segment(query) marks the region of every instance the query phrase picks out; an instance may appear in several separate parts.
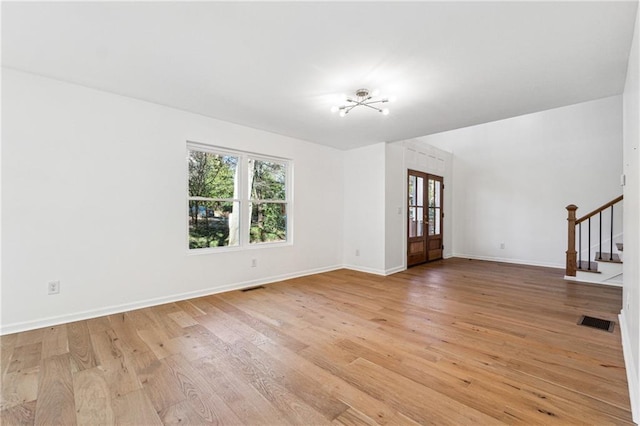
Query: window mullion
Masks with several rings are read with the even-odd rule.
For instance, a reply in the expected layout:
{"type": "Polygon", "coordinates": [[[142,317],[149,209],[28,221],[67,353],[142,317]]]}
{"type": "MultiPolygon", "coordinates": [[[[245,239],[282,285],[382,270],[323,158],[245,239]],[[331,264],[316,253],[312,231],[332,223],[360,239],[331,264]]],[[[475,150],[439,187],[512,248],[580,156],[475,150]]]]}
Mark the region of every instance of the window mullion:
{"type": "Polygon", "coordinates": [[[240,222],[241,226],[241,236],[240,238],[242,247],[247,247],[249,244],[250,216],[250,208],[248,183],[248,159],[246,155],[242,155],[240,161],[241,165],[240,169],[239,182],[240,187],[239,188],[241,218],[240,222]]]}

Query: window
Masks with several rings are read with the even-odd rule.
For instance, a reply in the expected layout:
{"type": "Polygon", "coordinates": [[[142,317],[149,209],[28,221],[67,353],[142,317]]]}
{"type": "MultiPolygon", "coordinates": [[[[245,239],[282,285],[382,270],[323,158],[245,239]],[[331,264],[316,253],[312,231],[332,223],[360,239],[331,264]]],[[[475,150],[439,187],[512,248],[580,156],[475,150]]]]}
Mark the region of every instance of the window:
{"type": "Polygon", "coordinates": [[[188,143],[188,215],[189,249],[207,249],[225,247],[243,247],[267,243],[281,243],[289,241],[288,233],[290,218],[290,186],[289,179],[290,161],[196,144],[188,143]]]}

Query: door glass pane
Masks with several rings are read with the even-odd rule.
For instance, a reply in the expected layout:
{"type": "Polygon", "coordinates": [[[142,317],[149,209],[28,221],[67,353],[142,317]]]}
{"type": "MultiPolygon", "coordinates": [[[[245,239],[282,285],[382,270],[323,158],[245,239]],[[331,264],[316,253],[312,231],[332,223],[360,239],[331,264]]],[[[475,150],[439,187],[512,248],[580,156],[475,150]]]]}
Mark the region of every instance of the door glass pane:
{"type": "Polygon", "coordinates": [[[424,231],[423,220],[424,215],[423,208],[418,206],[416,215],[417,221],[417,236],[419,237],[424,235],[423,229],[424,231]]]}
{"type": "Polygon", "coordinates": [[[428,235],[435,235],[435,208],[430,207],[429,209],[428,207],[428,235]]]}
{"type": "Polygon", "coordinates": [[[434,207],[442,207],[441,204],[441,198],[440,200],[441,192],[441,182],[439,181],[434,181],[435,203],[434,207]]]}
{"type": "Polygon", "coordinates": [[[409,176],[409,186],[408,190],[409,202],[409,206],[411,206],[415,205],[416,197],[415,198],[416,184],[416,177],[414,176],[409,176]]]}
{"type": "Polygon", "coordinates": [[[409,238],[415,237],[417,233],[416,207],[411,207],[408,209],[409,217],[409,238]]]}
{"type": "Polygon", "coordinates": [[[417,195],[417,201],[416,205],[422,207],[424,204],[423,196],[424,192],[424,187],[423,189],[424,183],[424,178],[420,177],[417,177],[417,189],[416,187],[417,195]]]}
{"type": "Polygon", "coordinates": [[[441,210],[442,209],[439,208],[435,209],[435,219],[434,234],[436,235],[440,235],[441,233],[441,210]]]}

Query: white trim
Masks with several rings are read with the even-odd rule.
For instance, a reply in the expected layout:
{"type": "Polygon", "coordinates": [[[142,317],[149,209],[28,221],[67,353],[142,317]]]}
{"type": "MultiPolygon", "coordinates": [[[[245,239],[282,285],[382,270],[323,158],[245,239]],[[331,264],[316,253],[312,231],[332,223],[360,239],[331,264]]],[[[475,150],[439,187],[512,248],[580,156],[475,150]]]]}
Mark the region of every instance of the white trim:
{"type": "Polygon", "coordinates": [[[379,269],[360,266],[352,265],[343,265],[343,268],[355,271],[373,274],[383,276],[385,276],[387,271],[379,269]]]}
{"type": "Polygon", "coordinates": [[[15,333],[77,321],[89,319],[158,305],[230,291],[278,282],[290,279],[342,269],[342,265],[331,266],[313,269],[236,283],[224,285],[219,287],[205,289],[144,300],[132,303],[128,303],[52,317],[45,318],[37,320],[0,325],[0,335],[15,333]]]}
{"type": "Polygon", "coordinates": [[[544,262],[540,262],[520,259],[504,258],[488,256],[482,256],[463,254],[458,253],[454,253],[448,257],[465,258],[475,260],[491,261],[505,263],[519,264],[524,265],[545,267],[561,269],[565,269],[565,264],[560,264],[544,262]]]}
{"type": "Polygon", "coordinates": [[[629,393],[632,416],[632,419],[637,425],[640,420],[640,404],[638,392],[639,386],[638,379],[632,355],[631,345],[625,313],[623,308],[618,316],[621,333],[621,338],[629,393]]]}
{"type": "Polygon", "coordinates": [[[622,283],[620,283],[609,281],[603,281],[587,279],[579,277],[574,277],[565,275],[564,280],[577,282],[582,283],[595,284],[616,287],[621,288],[623,287],[622,283]]]}
{"type": "Polygon", "coordinates": [[[394,274],[400,272],[405,271],[407,268],[405,266],[401,265],[396,267],[387,269],[384,271],[384,275],[386,276],[394,274]]]}

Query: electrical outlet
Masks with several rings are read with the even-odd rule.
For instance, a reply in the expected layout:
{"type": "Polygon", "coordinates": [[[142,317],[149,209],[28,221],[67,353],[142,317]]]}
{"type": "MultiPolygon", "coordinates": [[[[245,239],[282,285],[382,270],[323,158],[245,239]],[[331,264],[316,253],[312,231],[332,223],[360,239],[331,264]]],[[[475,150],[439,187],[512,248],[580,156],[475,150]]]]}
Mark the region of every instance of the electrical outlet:
{"type": "Polygon", "coordinates": [[[251,267],[257,267],[257,259],[255,258],[253,258],[251,262],[251,267]]]}
{"type": "Polygon", "coordinates": [[[48,282],[48,294],[50,295],[59,294],[60,290],[60,281],[55,280],[57,281],[52,281],[48,282]]]}
{"type": "Polygon", "coordinates": [[[355,251],[355,256],[360,256],[360,251],[361,250],[357,249],[355,251]]]}
{"type": "Polygon", "coordinates": [[[503,242],[501,243],[500,244],[500,249],[505,249],[505,243],[503,242]]]}

